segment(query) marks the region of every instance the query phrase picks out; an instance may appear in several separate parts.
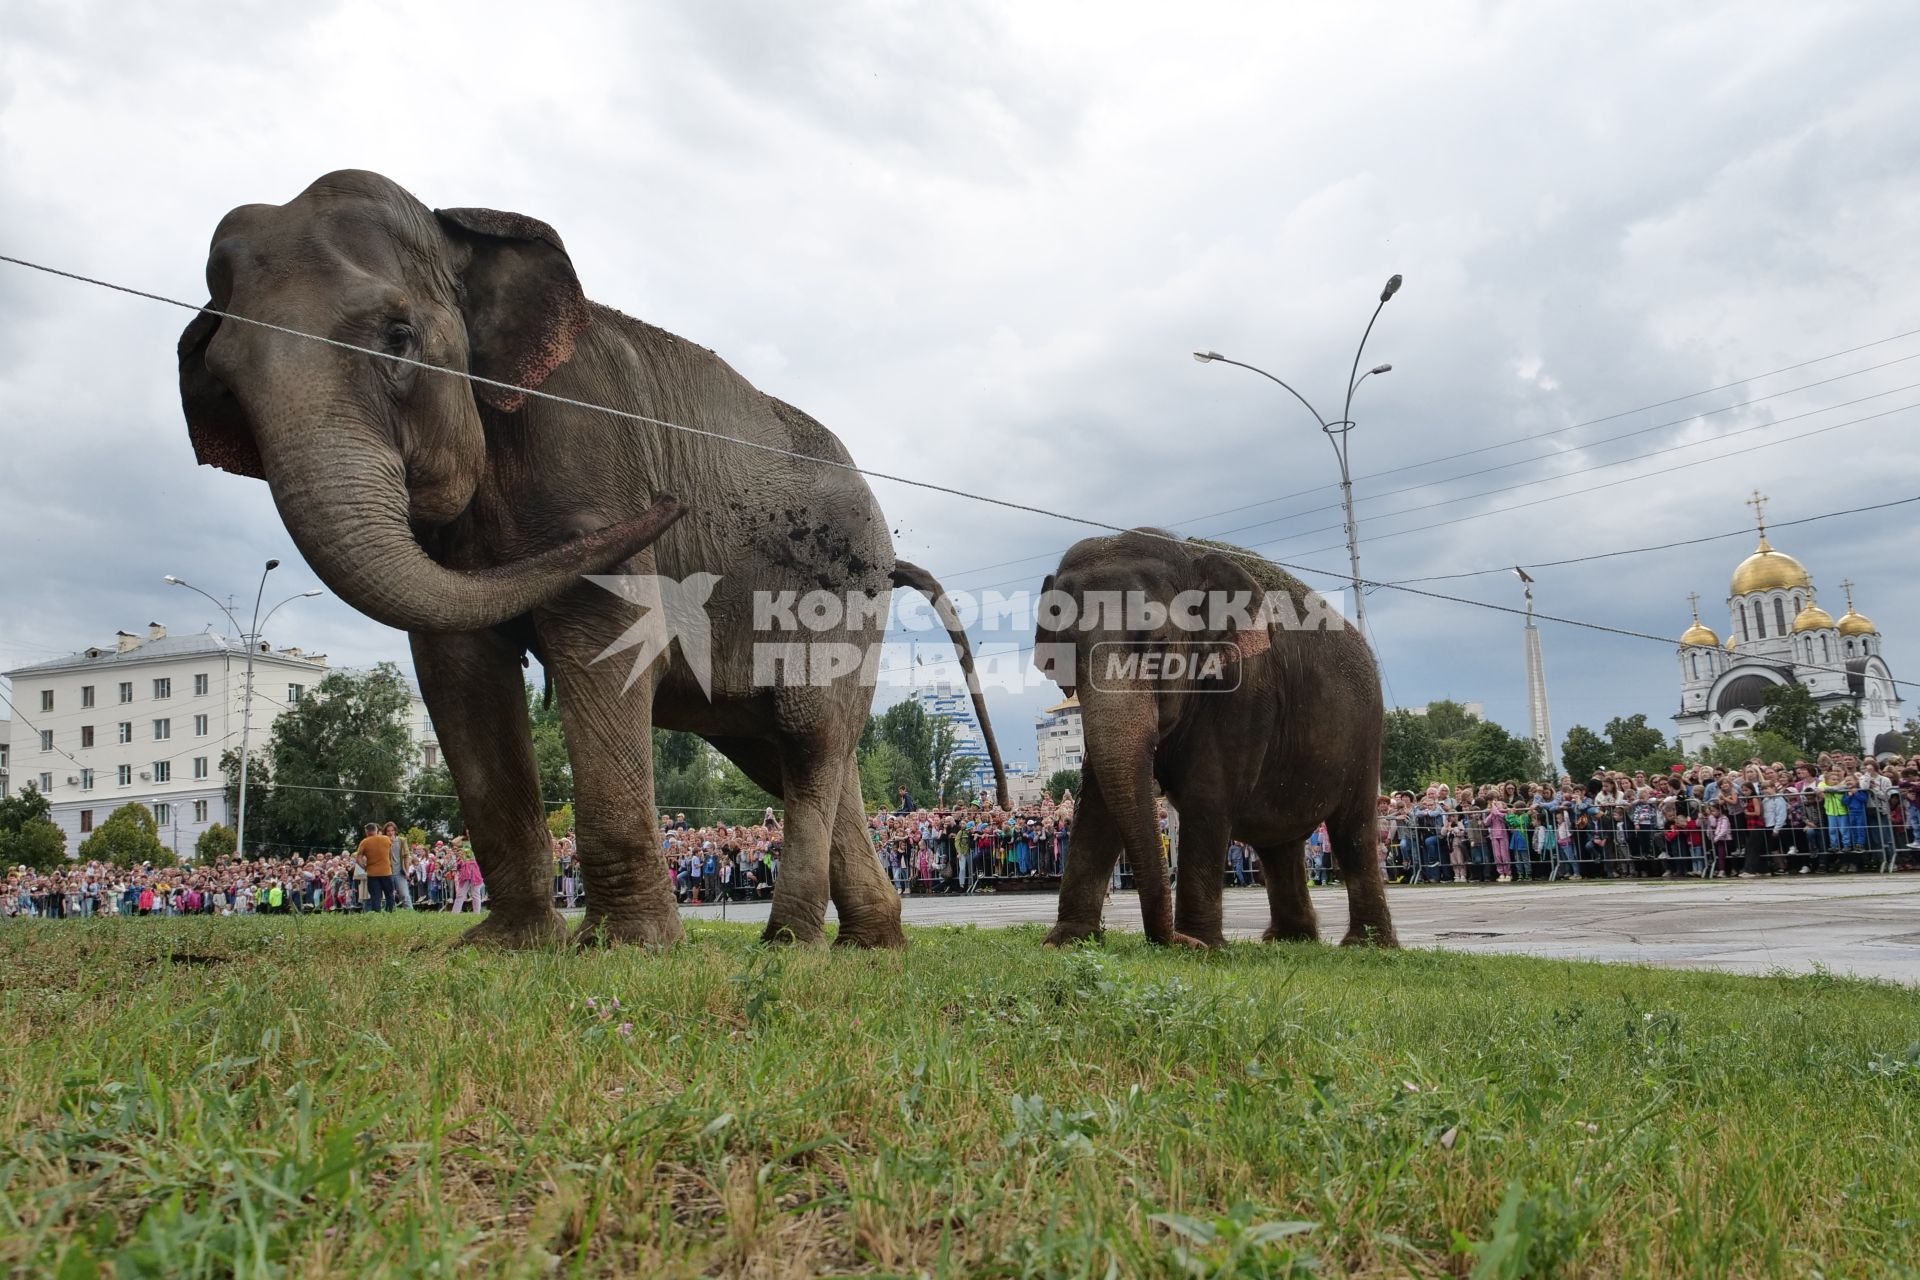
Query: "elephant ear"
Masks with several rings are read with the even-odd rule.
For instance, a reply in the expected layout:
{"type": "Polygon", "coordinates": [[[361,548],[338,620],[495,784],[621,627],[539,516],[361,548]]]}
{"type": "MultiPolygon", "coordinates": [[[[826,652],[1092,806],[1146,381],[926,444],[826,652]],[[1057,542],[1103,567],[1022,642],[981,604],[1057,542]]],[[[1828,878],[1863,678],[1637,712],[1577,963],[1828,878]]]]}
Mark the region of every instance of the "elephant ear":
{"type": "Polygon", "coordinates": [[[1211,613],[1213,592],[1229,595],[1247,593],[1251,625],[1242,626],[1232,619],[1223,620],[1222,627],[1210,633],[1229,648],[1229,659],[1237,661],[1257,656],[1271,649],[1270,624],[1263,612],[1264,592],[1248,571],[1233,558],[1211,551],[1198,558],[1196,568],[1202,590],[1209,593],[1209,609],[1211,613]]]}
{"type": "Polygon", "coordinates": [[[207,370],[204,355],[222,319],[203,311],[189,323],[178,342],[177,351],[182,404],[197,462],[247,477],[265,479],[264,466],[249,426],[237,398],[207,370]]]}
{"type": "MultiPolygon", "coordinates": [[[[1031,661],[1036,670],[1059,685],[1070,695],[1075,687],[1076,674],[1070,650],[1063,649],[1063,644],[1071,644],[1071,640],[1063,641],[1060,633],[1048,627],[1044,620],[1037,619],[1031,661]]],[[[1044,579],[1037,599],[1043,605],[1054,589],[1055,577],[1050,573],[1044,579]]]]}
{"type": "MultiPolygon", "coordinates": [[[[478,208],[438,209],[435,214],[450,237],[470,249],[469,261],[460,275],[464,296],[462,307],[468,333],[471,373],[520,388],[537,388],[573,354],[576,336],[591,322],[590,309],[560,236],[549,225],[521,214],[478,208]]],[[[526,398],[518,391],[476,382],[476,397],[502,412],[515,412],[526,398]]]]}

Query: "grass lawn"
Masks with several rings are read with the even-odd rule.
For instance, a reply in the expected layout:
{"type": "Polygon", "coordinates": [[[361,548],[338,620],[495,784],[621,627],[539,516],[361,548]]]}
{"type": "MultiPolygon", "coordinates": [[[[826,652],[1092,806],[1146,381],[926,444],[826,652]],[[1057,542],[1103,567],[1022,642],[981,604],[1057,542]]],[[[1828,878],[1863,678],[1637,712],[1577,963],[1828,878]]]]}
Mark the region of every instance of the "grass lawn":
{"type": "Polygon", "coordinates": [[[744,928],[699,924],[676,952],[508,955],[451,950],[452,920],[393,917],[17,923],[0,929],[0,1271],[40,1274],[458,1274],[1159,1276],[1333,1274],[1838,1276],[1917,1273],[1920,1243],[1920,993],[1831,976],[1755,978],[1428,952],[1386,954],[1245,944],[1213,957],[1163,953],[1121,934],[1101,950],[1044,953],[1037,930],[922,929],[902,955],[768,952],[744,928]]]}

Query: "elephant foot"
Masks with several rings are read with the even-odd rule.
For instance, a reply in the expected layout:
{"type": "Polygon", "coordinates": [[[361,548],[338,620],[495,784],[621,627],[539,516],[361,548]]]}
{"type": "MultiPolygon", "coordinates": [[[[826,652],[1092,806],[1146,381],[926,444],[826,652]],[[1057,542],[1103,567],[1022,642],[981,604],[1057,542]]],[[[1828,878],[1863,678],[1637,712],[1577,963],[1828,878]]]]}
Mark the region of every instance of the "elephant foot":
{"type": "Polygon", "coordinates": [[[1099,942],[1103,936],[1103,931],[1099,925],[1079,922],[1060,921],[1052,928],[1043,941],[1043,946],[1047,948],[1060,948],[1073,946],[1089,941],[1099,942]]]}
{"type": "Polygon", "coordinates": [[[1294,921],[1284,922],[1274,921],[1267,926],[1262,935],[1262,942],[1316,942],[1320,940],[1316,921],[1294,921]]]}
{"type": "Polygon", "coordinates": [[[1355,922],[1342,938],[1340,946],[1370,946],[1385,949],[1398,949],[1400,945],[1391,923],[1379,924],[1366,924],[1355,922]]]}
{"type": "Polygon", "coordinates": [[[833,946],[866,949],[904,950],[907,946],[907,940],[899,920],[851,923],[842,921],[833,942],[833,946]]]}
{"type": "Polygon", "coordinates": [[[552,909],[512,914],[496,909],[461,935],[456,945],[518,950],[555,948],[565,944],[567,937],[567,925],[562,916],[552,909]]]}
{"type": "Polygon", "coordinates": [[[802,948],[823,948],[828,944],[823,925],[817,922],[796,922],[770,918],[761,935],[761,940],[764,944],[802,948]]]}
{"type": "Polygon", "coordinates": [[[571,938],[575,947],[584,948],[624,945],[636,945],[652,949],[663,949],[677,944],[684,939],[684,930],[677,909],[656,916],[639,912],[611,914],[596,914],[590,910],[571,938]]]}
{"type": "Polygon", "coordinates": [[[1176,936],[1189,938],[1197,941],[1198,945],[1215,950],[1224,949],[1229,945],[1219,924],[1201,925],[1176,920],[1174,928],[1176,936]]]}
{"type": "MultiPolygon", "coordinates": [[[[1212,950],[1212,945],[1200,938],[1176,930],[1161,944],[1171,947],[1192,950],[1212,950]]],[[[1222,939],[1221,946],[1225,945],[1222,939]]]]}

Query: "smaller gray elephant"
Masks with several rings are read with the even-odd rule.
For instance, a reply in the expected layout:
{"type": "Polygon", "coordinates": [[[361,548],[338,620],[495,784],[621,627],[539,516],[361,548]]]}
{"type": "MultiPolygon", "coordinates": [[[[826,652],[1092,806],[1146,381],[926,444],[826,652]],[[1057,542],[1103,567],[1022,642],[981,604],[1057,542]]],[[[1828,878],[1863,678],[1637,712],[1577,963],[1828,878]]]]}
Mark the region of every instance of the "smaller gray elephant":
{"type": "Polygon", "coordinates": [[[1042,591],[1062,593],[1076,604],[1072,624],[1038,628],[1033,661],[1080,700],[1086,743],[1086,768],[1050,946],[1099,935],[1107,881],[1123,848],[1134,869],[1147,936],[1155,942],[1222,947],[1222,884],[1230,840],[1249,843],[1261,860],[1271,908],[1267,939],[1316,939],[1317,923],[1306,885],[1304,843],[1323,821],[1347,891],[1351,918],[1344,942],[1397,946],[1385,894],[1375,825],[1384,717],[1377,669],[1366,641],[1299,581],[1240,548],[1145,529],[1082,541],[1069,549],[1042,591]],[[1156,780],[1180,815],[1178,901],[1171,904],[1152,791],[1156,780]],[[1104,594],[1139,614],[1117,619],[1093,606],[1104,594]]]}

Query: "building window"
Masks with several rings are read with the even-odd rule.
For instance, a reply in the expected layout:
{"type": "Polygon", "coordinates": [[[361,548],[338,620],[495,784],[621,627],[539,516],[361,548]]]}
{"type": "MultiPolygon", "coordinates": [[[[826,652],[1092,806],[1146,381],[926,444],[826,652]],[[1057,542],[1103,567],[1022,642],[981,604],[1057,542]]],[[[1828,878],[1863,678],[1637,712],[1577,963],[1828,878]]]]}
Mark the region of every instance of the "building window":
{"type": "Polygon", "coordinates": [[[119,697],[119,702],[123,704],[130,703],[133,699],[133,686],[131,682],[121,682],[118,687],[119,697]]]}
{"type": "Polygon", "coordinates": [[[193,771],[192,775],[194,779],[204,779],[209,776],[208,767],[208,757],[201,756],[193,758],[193,771]]]}
{"type": "Polygon", "coordinates": [[[1766,637],[1764,612],[1760,601],[1755,601],[1752,606],[1754,631],[1756,639],[1762,639],[1766,637]]]}
{"type": "Polygon", "coordinates": [[[1822,635],[1820,638],[1821,656],[1822,663],[1830,663],[1831,659],[1831,654],[1828,636],[1822,635]]]}
{"type": "Polygon", "coordinates": [[[170,739],[170,719],[154,719],[153,724],[153,738],[157,741],[170,739]]]}
{"type": "Polygon", "coordinates": [[[83,768],[80,772],[80,789],[84,791],[91,791],[94,787],[94,771],[89,768],[83,768]]]}
{"type": "Polygon", "coordinates": [[[1777,597],[1774,601],[1774,605],[1777,634],[1786,635],[1788,626],[1785,616],[1785,607],[1784,598],[1777,597]]]}
{"type": "Polygon", "coordinates": [[[117,727],[117,741],[121,744],[126,744],[132,742],[132,722],[120,722],[117,727]]]}
{"type": "Polygon", "coordinates": [[[81,701],[81,707],[85,709],[95,707],[95,693],[94,686],[82,686],[80,691],[81,701]]]}
{"type": "Polygon", "coordinates": [[[44,713],[51,713],[54,709],[54,692],[51,690],[43,690],[41,693],[41,703],[40,710],[44,713]]]}
{"type": "Polygon", "coordinates": [[[89,809],[83,809],[78,813],[79,831],[83,834],[90,833],[93,829],[93,811],[89,809]]]}
{"type": "Polygon", "coordinates": [[[172,819],[170,803],[160,802],[154,805],[154,814],[156,825],[163,827],[170,826],[172,819]]]}
{"type": "Polygon", "coordinates": [[[52,730],[42,730],[40,733],[40,748],[42,752],[51,752],[54,747],[52,730]]]}
{"type": "Polygon", "coordinates": [[[430,768],[438,767],[438,750],[436,745],[426,745],[423,750],[423,755],[425,767],[430,768]]]}
{"type": "Polygon", "coordinates": [[[50,793],[53,786],[53,774],[46,772],[42,772],[39,776],[39,790],[44,794],[50,793]]]}
{"type": "Polygon", "coordinates": [[[1803,611],[1802,597],[1796,593],[1793,598],[1793,608],[1796,616],[1803,611]]]}
{"type": "Polygon", "coordinates": [[[81,726],[80,735],[80,744],[83,749],[93,748],[95,744],[95,735],[94,726],[81,726]]]}
{"type": "Polygon", "coordinates": [[[123,787],[130,786],[132,782],[132,767],[129,763],[117,766],[117,784],[123,787]]]}
{"type": "Polygon", "coordinates": [[[208,802],[204,800],[196,800],[194,804],[194,822],[199,823],[206,823],[208,816],[208,802]]]}
{"type": "Polygon", "coordinates": [[[171,694],[171,678],[154,678],[153,683],[153,695],[155,699],[169,698],[171,694]]]}
{"type": "Polygon", "coordinates": [[[299,684],[289,684],[287,687],[287,700],[288,704],[298,703],[304,694],[304,686],[299,684]]]}
{"type": "Polygon", "coordinates": [[[202,673],[194,675],[194,696],[206,696],[209,691],[209,678],[207,674],[202,673]]]}
{"type": "Polygon", "coordinates": [[[1746,642],[1749,638],[1747,623],[1747,616],[1744,608],[1735,605],[1734,614],[1739,630],[1741,642],[1746,642]]]}
{"type": "Polygon", "coordinates": [[[209,717],[204,714],[194,716],[194,732],[196,736],[206,736],[209,731],[208,727],[209,717]]]}
{"type": "Polygon", "coordinates": [[[153,780],[157,783],[170,783],[170,761],[160,760],[153,763],[153,780]]]}

